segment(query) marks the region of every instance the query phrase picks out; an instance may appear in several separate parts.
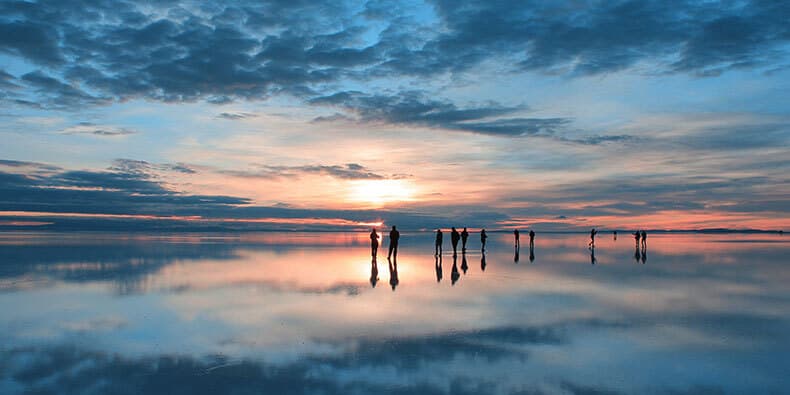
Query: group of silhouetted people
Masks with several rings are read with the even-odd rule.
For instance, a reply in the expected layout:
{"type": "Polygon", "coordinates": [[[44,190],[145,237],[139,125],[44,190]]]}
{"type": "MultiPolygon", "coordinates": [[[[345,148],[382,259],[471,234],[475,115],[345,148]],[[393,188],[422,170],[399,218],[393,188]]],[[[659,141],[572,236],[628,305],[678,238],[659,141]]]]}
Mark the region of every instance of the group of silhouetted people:
{"type": "MultiPolygon", "coordinates": [[[[457,262],[457,253],[459,241],[461,245],[462,259],[461,269],[465,275],[468,269],[466,254],[469,232],[466,227],[460,232],[453,226],[450,232],[451,244],[453,248],[453,264],[451,272],[451,280],[453,285],[459,280],[460,274],[457,262]]],[[[387,258],[389,262],[390,282],[393,292],[399,283],[397,267],[397,257],[400,234],[396,226],[392,226],[389,236],[389,242],[387,258]]],[[[378,268],[376,262],[380,236],[374,227],[370,233],[372,262],[370,282],[374,288],[378,280],[378,268]]],[[[443,233],[441,229],[437,229],[435,233],[435,266],[437,282],[440,282],[443,276],[442,269],[443,233]]],[[[645,263],[647,259],[647,234],[643,229],[633,233],[636,241],[636,250],[634,256],[637,262],[645,263]]],[[[488,236],[485,229],[480,230],[481,253],[481,270],[486,271],[486,244],[488,236]]],[[[591,254],[590,258],[593,265],[597,262],[595,255],[595,238],[598,232],[594,227],[590,232],[590,240],[588,244],[591,254]]],[[[520,247],[520,229],[514,229],[514,262],[518,263],[520,247]]],[[[529,230],[529,258],[530,262],[534,261],[534,242],[536,234],[533,230],[529,230]]],[[[617,241],[617,232],[616,229],[613,233],[613,239],[617,241]]]]}
{"type": "MultiPolygon", "coordinates": [[[[466,252],[469,233],[466,227],[459,233],[455,227],[451,227],[451,242],[453,249],[453,254],[457,256],[457,251],[459,240],[462,245],[462,253],[466,252]]],[[[437,229],[435,239],[435,255],[440,256],[443,251],[443,234],[441,229],[437,229]]],[[[486,241],[488,237],[484,228],[480,232],[482,250],[485,250],[486,241]]]]}

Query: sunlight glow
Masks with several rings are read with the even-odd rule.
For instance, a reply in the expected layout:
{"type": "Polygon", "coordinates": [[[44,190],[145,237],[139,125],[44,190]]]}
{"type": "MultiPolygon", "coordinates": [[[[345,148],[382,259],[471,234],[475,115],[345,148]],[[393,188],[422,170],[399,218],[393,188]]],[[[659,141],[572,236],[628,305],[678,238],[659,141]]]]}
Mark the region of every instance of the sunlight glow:
{"type": "Polygon", "coordinates": [[[387,179],[383,180],[356,180],[351,182],[348,199],[353,202],[367,203],[376,206],[380,206],[388,203],[395,202],[409,201],[413,200],[416,192],[415,187],[406,180],[396,179],[387,179]]]}

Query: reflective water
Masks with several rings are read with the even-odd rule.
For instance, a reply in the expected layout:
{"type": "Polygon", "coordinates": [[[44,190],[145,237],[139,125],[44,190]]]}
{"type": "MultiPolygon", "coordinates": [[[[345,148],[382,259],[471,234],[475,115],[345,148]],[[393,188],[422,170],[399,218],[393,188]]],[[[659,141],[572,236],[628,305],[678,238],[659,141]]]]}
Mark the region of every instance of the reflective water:
{"type": "Polygon", "coordinates": [[[471,236],[469,252],[454,259],[446,236],[440,267],[434,256],[432,233],[403,233],[396,268],[387,262],[385,239],[376,264],[372,266],[367,233],[354,234],[143,235],[11,233],[0,234],[0,393],[313,393],[318,394],[415,393],[424,394],[503,393],[790,393],[790,272],[787,268],[790,239],[777,235],[651,235],[644,255],[630,235],[599,235],[593,258],[584,234],[538,234],[532,255],[525,234],[516,262],[511,234],[490,234],[484,263],[476,233],[471,236]]]}

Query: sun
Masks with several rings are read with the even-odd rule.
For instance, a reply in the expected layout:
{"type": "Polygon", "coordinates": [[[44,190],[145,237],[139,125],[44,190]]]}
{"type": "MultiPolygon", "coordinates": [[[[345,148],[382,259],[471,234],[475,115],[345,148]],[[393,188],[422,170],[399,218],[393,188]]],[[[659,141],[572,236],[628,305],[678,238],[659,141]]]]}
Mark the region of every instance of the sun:
{"type": "Polygon", "coordinates": [[[387,179],[383,180],[356,180],[352,181],[349,189],[349,200],[354,202],[365,203],[380,206],[389,203],[413,200],[416,191],[414,186],[406,180],[396,179],[387,179]]]}

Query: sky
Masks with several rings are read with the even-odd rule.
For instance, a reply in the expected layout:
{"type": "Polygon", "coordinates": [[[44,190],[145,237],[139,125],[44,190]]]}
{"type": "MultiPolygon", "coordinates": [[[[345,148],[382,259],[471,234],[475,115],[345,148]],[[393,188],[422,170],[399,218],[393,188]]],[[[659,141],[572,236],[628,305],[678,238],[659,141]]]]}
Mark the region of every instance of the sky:
{"type": "Polygon", "coordinates": [[[3,0],[0,9],[0,228],[151,230],[357,229],[395,225],[411,230],[467,226],[471,228],[556,230],[609,229],[786,229],[790,223],[790,105],[790,3],[773,1],[326,1],[229,1],[218,3],[161,0],[24,2],[3,0]]]}

